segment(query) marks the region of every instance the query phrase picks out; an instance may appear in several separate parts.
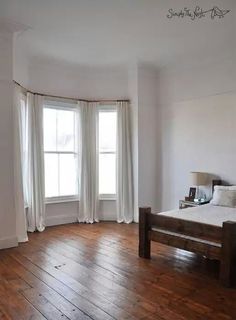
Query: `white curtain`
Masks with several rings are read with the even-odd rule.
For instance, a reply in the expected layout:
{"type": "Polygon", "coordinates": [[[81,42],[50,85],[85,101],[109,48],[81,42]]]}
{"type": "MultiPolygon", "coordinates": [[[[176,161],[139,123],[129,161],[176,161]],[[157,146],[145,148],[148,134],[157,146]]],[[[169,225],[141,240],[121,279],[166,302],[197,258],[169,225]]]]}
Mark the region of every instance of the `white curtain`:
{"type": "Polygon", "coordinates": [[[29,172],[28,177],[28,211],[27,215],[28,225],[28,231],[33,232],[37,230],[41,232],[45,229],[45,197],[44,174],[44,159],[43,136],[43,96],[38,95],[30,93],[27,93],[27,99],[28,119],[29,123],[28,130],[28,168],[29,172]]]}
{"type": "Polygon", "coordinates": [[[96,103],[78,102],[80,117],[80,134],[81,138],[80,157],[80,192],[80,200],[78,222],[84,222],[89,223],[98,222],[98,154],[97,132],[98,122],[98,104],[96,103]]]}
{"type": "Polygon", "coordinates": [[[23,94],[21,93],[21,89],[17,86],[15,86],[14,93],[14,154],[14,191],[16,219],[16,233],[18,238],[18,242],[23,242],[28,241],[27,232],[27,225],[26,218],[24,197],[23,186],[23,177],[24,155],[23,140],[24,133],[23,122],[24,114],[23,105],[20,103],[23,98],[23,94]]]}
{"type": "Polygon", "coordinates": [[[134,214],[133,195],[132,165],[131,148],[131,134],[130,111],[129,102],[117,102],[117,202],[117,222],[119,223],[123,222],[128,223],[132,223],[134,214]]]}

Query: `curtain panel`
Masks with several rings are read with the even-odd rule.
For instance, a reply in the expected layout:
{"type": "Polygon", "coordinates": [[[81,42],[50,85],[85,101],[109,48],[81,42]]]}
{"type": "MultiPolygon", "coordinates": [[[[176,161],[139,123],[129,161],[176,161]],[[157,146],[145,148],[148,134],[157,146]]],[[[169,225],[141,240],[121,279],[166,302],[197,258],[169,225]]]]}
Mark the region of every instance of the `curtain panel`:
{"type": "Polygon", "coordinates": [[[132,157],[131,134],[130,107],[128,102],[117,102],[117,199],[116,203],[117,211],[117,223],[132,223],[134,216],[133,191],[132,164],[132,157]]]}
{"type": "Polygon", "coordinates": [[[45,229],[45,197],[44,174],[44,158],[43,135],[43,105],[44,99],[42,95],[33,94],[28,92],[27,95],[28,126],[28,157],[27,161],[28,171],[28,177],[27,181],[28,187],[28,211],[27,215],[28,225],[28,231],[33,232],[37,230],[41,232],[45,229]]]}
{"type": "Polygon", "coordinates": [[[78,108],[80,123],[79,127],[80,129],[80,153],[79,151],[80,157],[80,177],[79,182],[80,190],[79,188],[80,199],[78,219],[79,222],[91,223],[99,221],[98,216],[98,147],[98,103],[93,103],[83,102],[79,101],[78,104],[78,108]]]}
{"type": "Polygon", "coordinates": [[[24,129],[23,125],[24,121],[24,111],[21,102],[23,95],[19,86],[15,86],[14,91],[14,104],[13,108],[14,124],[14,198],[15,202],[16,222],[16,234],[19,242],[23,242],[28,241],[27,232],[27,227],[24,196],[23,187],[24,158],[24,150],[23,146],[24,142],[24,129]]]}

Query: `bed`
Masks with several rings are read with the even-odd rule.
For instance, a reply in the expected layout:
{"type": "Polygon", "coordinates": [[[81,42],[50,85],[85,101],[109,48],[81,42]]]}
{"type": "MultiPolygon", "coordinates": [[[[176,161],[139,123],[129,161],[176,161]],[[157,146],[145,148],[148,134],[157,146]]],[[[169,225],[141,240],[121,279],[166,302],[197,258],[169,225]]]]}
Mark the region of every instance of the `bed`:
{"type": "Polygon", "coordinates": [[[224,286],[231,287],[235,285],[236,271],[236,208],[217,206],[210,204],[202,206],[159,213],[151,213],[151,207],[139,208],[139,256],[143,258],[150,259],[151,249],[151,241],[155,241],[160,243],[196,253],[211,259],[215,259],[220,261],[220,281],[224,286]]]}

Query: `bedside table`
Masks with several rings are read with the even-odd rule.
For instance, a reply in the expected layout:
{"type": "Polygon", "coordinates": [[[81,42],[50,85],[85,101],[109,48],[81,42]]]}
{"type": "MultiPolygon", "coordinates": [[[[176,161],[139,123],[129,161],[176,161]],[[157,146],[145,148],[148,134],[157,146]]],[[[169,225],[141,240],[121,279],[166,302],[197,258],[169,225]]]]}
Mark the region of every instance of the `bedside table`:
{"type": "Polygon", "coordinates": [[[210,202],[208,201],[200,202],[196,202],[190,201],[180,200],[179,203],[179,209],[183,209],[191,207],[196,207],[207,204],[210,202]]]}

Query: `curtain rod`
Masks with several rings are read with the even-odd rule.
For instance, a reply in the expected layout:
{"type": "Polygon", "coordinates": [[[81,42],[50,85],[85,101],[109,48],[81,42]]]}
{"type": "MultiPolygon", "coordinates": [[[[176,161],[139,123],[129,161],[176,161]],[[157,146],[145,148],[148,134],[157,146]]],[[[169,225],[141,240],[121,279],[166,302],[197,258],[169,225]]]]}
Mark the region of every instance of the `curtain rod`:
{"type": "Polygon", "coordinates": [[[24,87],[19,83],[17,81],[13,80],[14,83],[19,86],[26,91],[33,94],[37,94],[37,95],[49,97],[54,98],[65,99],[78,101],[89,102],[102,102],[107,103],[112,102],[110,103],[119,102],[130,102],[130,100],[129,99],[119,100],[95,100],[79,99],[68,97],[59,96],[46,94],[35,92],[31,91],[24,87]]]}

